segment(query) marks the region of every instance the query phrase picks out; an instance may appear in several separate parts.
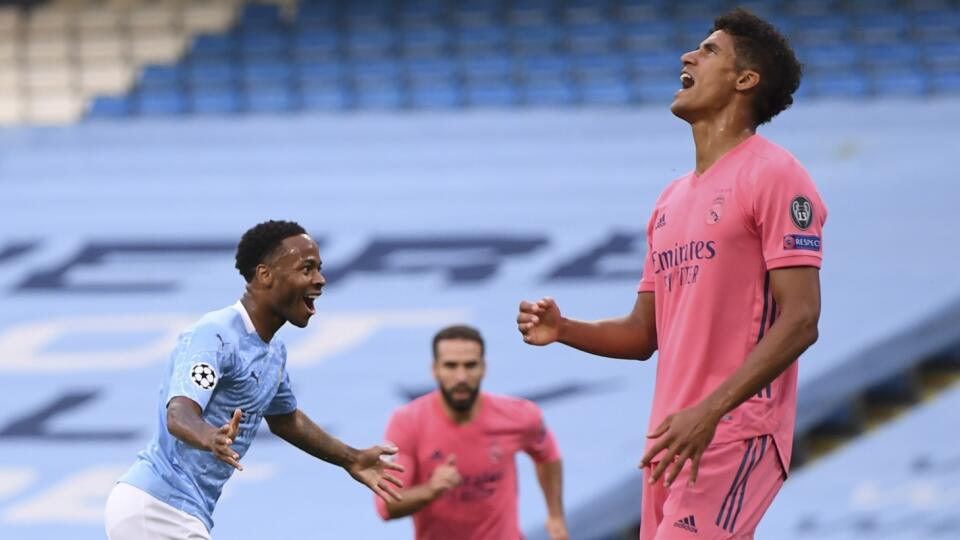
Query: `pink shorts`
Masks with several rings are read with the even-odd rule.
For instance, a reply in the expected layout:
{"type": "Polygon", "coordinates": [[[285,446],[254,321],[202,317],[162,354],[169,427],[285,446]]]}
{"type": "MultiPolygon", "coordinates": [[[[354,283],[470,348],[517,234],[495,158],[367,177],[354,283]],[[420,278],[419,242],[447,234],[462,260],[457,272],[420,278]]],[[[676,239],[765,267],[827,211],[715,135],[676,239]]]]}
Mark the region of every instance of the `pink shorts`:
{"type": "Polygon", "coordinates": [[[644,470],[640,540],[752,540],[757,525],[781,487],[785,477],[772,437],[764,435],[746,440],[710,445],[701,458],[697,482],[694,486],[688,486],[690,466],[689,461],[669,488],[664,488],[662,480],[654,484],[646,483],[653,467],[644,470]]]}

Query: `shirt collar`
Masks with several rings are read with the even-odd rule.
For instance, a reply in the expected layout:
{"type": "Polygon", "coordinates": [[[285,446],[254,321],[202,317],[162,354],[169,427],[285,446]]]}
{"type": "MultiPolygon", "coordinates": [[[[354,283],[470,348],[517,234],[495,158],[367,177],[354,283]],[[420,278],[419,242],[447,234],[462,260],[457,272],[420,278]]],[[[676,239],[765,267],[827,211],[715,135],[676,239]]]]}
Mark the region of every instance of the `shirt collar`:
{"type": "Polygon", "coordinates": [[[238,300],[232,307],[240,314],[243,320],[248,333],[254,333],[256,330],[251,318],[245,307],[243,306],[242,302],[238,300]]]}

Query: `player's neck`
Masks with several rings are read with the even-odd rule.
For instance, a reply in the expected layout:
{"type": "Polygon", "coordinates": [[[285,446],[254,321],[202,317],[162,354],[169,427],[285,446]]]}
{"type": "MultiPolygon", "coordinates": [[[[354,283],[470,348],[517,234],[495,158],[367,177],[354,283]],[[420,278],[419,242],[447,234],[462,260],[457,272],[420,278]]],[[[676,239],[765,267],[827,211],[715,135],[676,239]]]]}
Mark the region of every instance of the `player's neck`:
{"type": "Polygon", "coordinates": [[[258,335],[265,343],[269,343],[275,334],[285,322],[282,318],[275,316],[265,303],[257,300],[249,290],[245,292],[240,301],[244,308],[245,308],[258,335]]]}
{"type": "Polygon", "coordinates": [[[725,110],[705,119],[691,123],[692,130],[696,151],[696,174],[700,176],[725,154],[755,133],[756,129],[752,122],[742,114],[738,114],[736,110],[725,110]]]}
{"type": "Polygon", "coordinates": [[[482,395],[478,395],[472,406],[467,411],[459,411],[450,406],[442,396],[440,400],[443,412],[451,421],[458,425],[464,425],[469,423],[475,419],[478,415],[480,410],[482,399],[482,395]]]}

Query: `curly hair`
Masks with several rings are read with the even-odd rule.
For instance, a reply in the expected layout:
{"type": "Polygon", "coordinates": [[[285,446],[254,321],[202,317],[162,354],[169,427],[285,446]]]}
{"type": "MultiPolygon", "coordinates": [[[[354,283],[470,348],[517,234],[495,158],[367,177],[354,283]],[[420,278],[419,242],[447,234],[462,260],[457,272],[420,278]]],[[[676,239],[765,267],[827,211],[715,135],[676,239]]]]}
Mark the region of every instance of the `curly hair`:
{"type": "Polygon", "coordinates": [[[246,231],[243,235],[237,247],[235,266],[248,283],[253,279],[256,267],[262,263],[276,251],[284,239],[301,234],[305,234],[305,229],[294,221],[270,220],[258,224],[246,231]]]}
{"type": "Polygon", "coordinates": [[[749,69],[758,72],[761,76],[753,102],[753,110],[757,126],[766,123],[793,103],[792,95],[799,87],[802,75],[802,67],[788,41],[774,26],[745,9],[738,8],[715,19],[712,31],[722,30],[733,37],[738,69],[749,69]]]}

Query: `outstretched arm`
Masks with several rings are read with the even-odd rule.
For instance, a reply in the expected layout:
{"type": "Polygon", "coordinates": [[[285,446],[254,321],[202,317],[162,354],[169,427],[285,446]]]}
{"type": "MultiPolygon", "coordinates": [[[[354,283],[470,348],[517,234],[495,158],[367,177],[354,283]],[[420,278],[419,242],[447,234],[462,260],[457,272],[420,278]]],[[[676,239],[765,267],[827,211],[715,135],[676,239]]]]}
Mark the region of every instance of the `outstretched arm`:
{"type": "Polygon", "coordinates": [[[386,455],[391,455],[397,452],[396,447],[376,446],[363,450],[353,448],[325,432],[300,410],[297,409],[287,414],[266,416],[265,418],[271,431],[291,444],[311,455],[325,461],[344,468],[356,480],[365,485],[385,500],[400,500],[400,495],[395,488],[402,487],[402,482],[387,470],[403,471],[401,466],[382,459],[386,455]]]}
{"type": "Polygon", "coordinates": [[[242,467],[238,461],[240,456],[230,448],[239,430],[239,424],[242,414],[241,409],[236,409],[230,422],[218,428],[207,423],[202,417],[202,411],[200,405],[190,398],[183,396],[176,396],[171,399],[167,406],[167,426],[168,432],[180,440],[196,448],[212,452],[219,459],[242,471],[242,467]]]}
{"type": "Polygon", "coordinates": [[[743,364],[700,403],[672,414],[648,437],[659,439],[642,458],[640,467],[646,467],[660,452],[665,450],[658,466],[650,476],[650,482],[656,481],[672,463],[673,467],[665,479],[668,486],[676,478],[687,460],[691,460],[690,483],[696,482],[700,457],[712,439],[721,417],[736,407],[770,383],[792,364],[805,350],[817,340],[820,309],[820,295],[819,272],[816,267],[789,267],[770,271],[772,293],[780,309],[780,314],[768,332],[750,353],[743,364]]]}
{"type": "Polygon", "coordinates": [[[640,292],[631,313],[623,317],[593,321],[582,321],[564,318],[553,298],[545,298],[535,302],[521,302],[517,319],[518,328],[526,343],[534,345],[546,345],[556,341],[589,353],[612,358],[646,360],[657,350],[654,292],[640,292]]]}
{"type": "Polygon", "coordinates": [[[562,462],[558,460],[547,463],[537,463],[535,467],[538,479],[543,492],[548,512],[546,527],[551,540],[568,540],[569,536],[566,526],[562,500],[562,462]]]}
{"type": "Polygon", "coordinates": [[[449,455],[444,463],[436,468],[428,481],[401,491],[402,501],[386,501],[386,514],[385,519],[395,519],[410,515],[420,510],[449,490],[458,486],[461,482],[461,477],[457,469],[454,455],[449,455]]]}

